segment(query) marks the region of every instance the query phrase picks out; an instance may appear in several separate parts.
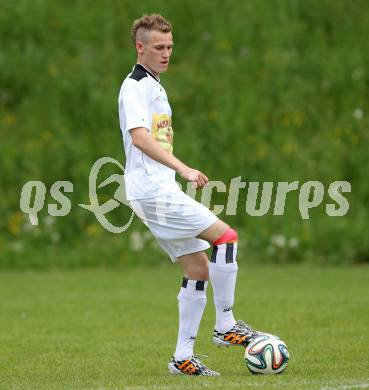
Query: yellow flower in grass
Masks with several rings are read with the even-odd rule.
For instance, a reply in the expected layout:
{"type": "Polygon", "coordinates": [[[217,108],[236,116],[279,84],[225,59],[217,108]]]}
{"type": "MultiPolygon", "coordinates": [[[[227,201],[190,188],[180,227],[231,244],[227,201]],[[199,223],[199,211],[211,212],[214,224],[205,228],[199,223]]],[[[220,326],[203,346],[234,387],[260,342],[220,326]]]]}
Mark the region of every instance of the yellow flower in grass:
{"type": "Polygon", "coordinates": [[[99,234],[100,234],[100,229],[99,225],[95,224],[91,224],[87,226],[85,230],[87,235],[90,236],[95,236],[99,234]]]}
{"type": "Polygon", "coordinates": [[[258,146],[255,151],[255,155],[257,159],[258,160],[262,160],[267,156],[268,152],[268,147],[264,144],[262,144],[258,146]]]}
{"type": "Polygon", "coordinates": [[[291,122],[290,116],[286,114],[286,115],[283,116],[281,120],[283,125],[286,126],[288,126],[291,122]]]}
{"type": "Polygon", "coordinates": [[[210,110],[208,114],[208,117],[213,120],[217,120],[219,116],[218,113],[218,111],[213,109],[214,110],[210,110]]]}
{"type": "Polygon", "coordinates": [[[295,126],[299,127],[303,124],[304,120],[304,114],[300,112],[294,112],[292,115],[292,122],[295,126]]]}
{"type": "Polygon", "coordinates": [[[43,133],[42,131],[41,137],[42,141],[46,143],[50,140],[53,136],[52,132],[48,131],[44,131],[43,133]]]}
{"type": "Polygon", "coordinates": [[[57,76],[59,73],[57,66],[53,65],[55,64],[50,64],[47,69],[47,73],[51,76],[57,76]]]}
{"type": "Polygon", "coordinates": [[[3,117],[3,121],[5,125],[9,126],[13,125],[16,121],[16,116],[11,113],[5,113],[5,115],[3,117]]]}
{"type": "Polygon", "coordinates": [[[340,139],[342,137],[343,133],[343,129],[340,127],[336,127],[338,126],[334,127],[332,131],[329,132],[329,136],[334,138],[336,139],[340,139]]]}
{"type": "Polygon", "coordinates": [[[294,152],[295,152],[297,148],[296,149],[296,144],[292,142],[287,142],[287,143],[283,145],[282,150],[285,155],[290,155],[294,152]]]}
{"type": "Polygon", "coordinates": [[[283,125],[287,127],[291,125],[297,127],[301,127],[301,126],[304,122],[305,118],[304,113],[298,112],[292,112],[292,113],[284,115],[281,120],[283,125]]]}
{"type": "Polygon", "coordinates": [[[230,42],[226,40],[221,40],[223,41],[218,41],[216,47],[217,45],[217,49],[221,51],[228,51],[231,47],[230,42]]]}
{"type": "Polygon", "coordinates": [[[20,212],[16,212],[9,218],[8,223],[8,229],[12,235],[19,235],[19,233],[20,233],[23,220],[23,214],[20,212]]]}
{"type": "Polygon", "coordinates": [[[40,143],[32,140],[30,141],[29,141],[25,144],[25,148],[27,152],[33,152],[37,150],[39,146],[40,143]]]}

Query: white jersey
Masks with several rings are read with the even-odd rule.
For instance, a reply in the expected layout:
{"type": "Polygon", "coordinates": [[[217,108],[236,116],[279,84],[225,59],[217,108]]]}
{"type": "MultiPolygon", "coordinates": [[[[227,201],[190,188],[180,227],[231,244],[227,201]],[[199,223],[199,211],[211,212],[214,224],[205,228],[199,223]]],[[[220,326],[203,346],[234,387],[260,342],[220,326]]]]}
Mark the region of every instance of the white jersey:
{"type": "Polygon", "coordinates": [[[164,192],[180,190],[175,181],[175,171],[168,167],[152,159],[132,144],[130,129],[141,127],[146,128],[153,138],[165,149],[172,153],[173,149],[173,133],[171,119],[172,111],[165,91],[160,82],[153,74],[140,64],[136,64],[131,72],[124,81],[121,87],[118,100],[119,108],[119,118],[126,157],[125,176],[126,195],[127,200],[151,198],[164,192]]]}

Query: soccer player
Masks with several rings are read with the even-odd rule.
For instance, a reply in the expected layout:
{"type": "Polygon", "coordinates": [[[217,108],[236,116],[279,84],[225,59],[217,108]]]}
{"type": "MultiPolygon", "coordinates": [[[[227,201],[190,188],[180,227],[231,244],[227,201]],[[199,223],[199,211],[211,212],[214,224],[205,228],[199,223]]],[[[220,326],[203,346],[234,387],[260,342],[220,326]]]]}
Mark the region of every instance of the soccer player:
{"type": "Polygon", "coordinates": [[[132,39],[137,51],[137,62],[122,84],[118,98],[120,124],[126,157],[125,175],[126,195],[131,207],[148,227],[162,248],[170,257],[173,262],[180,262],[184,275],[178,296],[179,314],[179,327],[177,345],[173,356],[167,365],[171,374],[214,376],[221,375],[203,364],[193,352],[194,344],[207,299],[206,292],[209,277],[213,287],[216,318],[212,341],[219,346],[246,346],[256,334],[243,320],[236,321],[233,314],[234,296],[238,266],[237,261],[237,232],[215,216],[211,211],[181,191],[175,180],[176,173],[186,180],[193,183],[196,188],[201,188],[209,181],[204,173],[185,164],[173,155],[173,133],[171,117],[171,110],[166,93],[160,81],[160,75],[167,70],[173,49],[172,26],[162,15],[152,14],[143,16],[134,22],[132,28],[132,39]],[[210,261],[204,251],[210,247],[209,242],[213,248],[210,261]]]}

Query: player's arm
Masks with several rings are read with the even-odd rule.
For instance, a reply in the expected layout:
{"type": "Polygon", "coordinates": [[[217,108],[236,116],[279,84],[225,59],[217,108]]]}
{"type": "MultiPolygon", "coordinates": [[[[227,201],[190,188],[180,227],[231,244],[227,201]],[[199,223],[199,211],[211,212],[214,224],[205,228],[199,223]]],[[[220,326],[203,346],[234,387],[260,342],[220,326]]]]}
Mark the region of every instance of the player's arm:
{"type": "Polygon", "coordinates": [[[169,152],[161,147],[159,143],[148,133],[146,128],[140,127],[130,130],[133,145],[139,149],[149,157],[159,162],[176,171],[183,179],[193,182],[196,186],[196,188],[201,188],[208,182],[208,178],[201,172],[191,168],[186,165],[169,152]]]}

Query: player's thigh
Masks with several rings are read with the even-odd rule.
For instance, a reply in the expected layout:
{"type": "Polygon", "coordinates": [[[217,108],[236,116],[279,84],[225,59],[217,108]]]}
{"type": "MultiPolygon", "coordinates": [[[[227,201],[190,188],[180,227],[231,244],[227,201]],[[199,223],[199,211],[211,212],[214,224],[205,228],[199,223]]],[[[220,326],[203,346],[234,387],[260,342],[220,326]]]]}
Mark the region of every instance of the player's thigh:
{"type": "Polygon", "coordinates": [[[225,233],[229,227],[226,223],[219,219],[206,229],[199,234],[198,234],[197,238],[199,238],[207,241],[211,243],[215,241],[225,233]]]}

